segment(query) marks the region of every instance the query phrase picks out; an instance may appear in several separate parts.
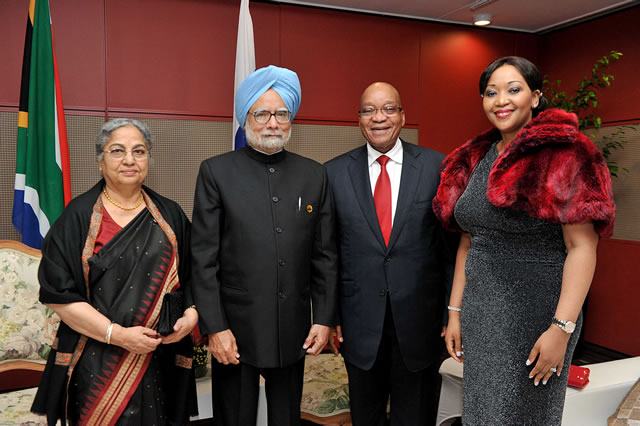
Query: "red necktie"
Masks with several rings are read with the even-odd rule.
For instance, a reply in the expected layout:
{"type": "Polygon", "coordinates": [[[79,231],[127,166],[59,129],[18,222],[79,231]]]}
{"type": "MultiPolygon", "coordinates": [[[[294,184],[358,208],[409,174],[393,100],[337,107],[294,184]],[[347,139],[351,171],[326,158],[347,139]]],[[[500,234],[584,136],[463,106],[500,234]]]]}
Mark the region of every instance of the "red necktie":
{"type": "Polygon", "coordinates": [[[386,165],[390,158],[385,155],[381,155],[377,159],[381,166],[381,170],[377,180],[374,192],[374,202],[379,223],[386,246],[388,246],[390,236],[392,227],[392,208],[391,185],[389,176],[386,169],[386,165]]]}

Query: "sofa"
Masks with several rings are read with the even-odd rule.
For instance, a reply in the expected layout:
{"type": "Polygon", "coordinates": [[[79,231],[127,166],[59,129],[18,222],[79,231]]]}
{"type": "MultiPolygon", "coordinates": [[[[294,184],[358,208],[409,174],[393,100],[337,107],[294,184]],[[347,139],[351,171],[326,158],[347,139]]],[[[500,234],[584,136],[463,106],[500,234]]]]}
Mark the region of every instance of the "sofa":
{"type": "Polygon", "coordinates": [[[58,327],[60,319],[52,310],[41,304],[38,300],[39,285],[37,278],[37,272],[41,256],[40,252],[21,243],[8,240],[0,240],[0,425],[46,425],[46,418],[29,412],[58,327]]]}

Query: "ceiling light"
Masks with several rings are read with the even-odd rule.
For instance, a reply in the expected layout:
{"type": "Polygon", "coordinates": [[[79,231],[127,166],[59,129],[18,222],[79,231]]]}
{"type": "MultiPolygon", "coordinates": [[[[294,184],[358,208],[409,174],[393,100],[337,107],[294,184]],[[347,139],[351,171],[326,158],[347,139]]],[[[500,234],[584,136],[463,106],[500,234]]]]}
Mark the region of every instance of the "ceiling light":
{"type": "Polygon", "coordinates": [[[486,26],[491,24],[492,14],[488,13],[484,13],[480,14],[474,15],[473,24],[477,26],[486,26]]]}

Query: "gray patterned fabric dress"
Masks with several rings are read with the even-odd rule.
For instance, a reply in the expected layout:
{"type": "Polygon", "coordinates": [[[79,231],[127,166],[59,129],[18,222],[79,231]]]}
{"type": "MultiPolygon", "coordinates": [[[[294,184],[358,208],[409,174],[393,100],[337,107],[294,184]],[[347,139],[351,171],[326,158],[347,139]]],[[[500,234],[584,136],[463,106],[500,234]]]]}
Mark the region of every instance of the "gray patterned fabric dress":
{"type": "Polygon", "coordinates": [[[566,250],[560,225],[532,218],[525,213],[494,207],[486,197],[487,183],[491,167],[498,155],[495,143],[473,172],[466,189],[455,206],[455,218],[462,229],[471,234],[471,247],[468,253],[465,267],[466,281],[463,297],[461,319],[464,369],[463,425],[560,425],[561,421],[570,362],[582,322],[580,316],[576,330],[569,342],[561,378],[553,374],[547,384],[536,387],[528,375],[533,366],[525,365],[529,353],[540,335],[549,328],[559,298],[566,250]]]}

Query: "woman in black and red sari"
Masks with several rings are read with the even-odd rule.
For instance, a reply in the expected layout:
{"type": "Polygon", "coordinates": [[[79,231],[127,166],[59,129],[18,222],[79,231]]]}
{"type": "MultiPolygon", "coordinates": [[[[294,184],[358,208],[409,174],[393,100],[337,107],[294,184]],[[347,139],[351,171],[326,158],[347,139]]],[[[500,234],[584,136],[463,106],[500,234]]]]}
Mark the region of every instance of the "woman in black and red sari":
{"type": "Polygon", "coordinates": [[[55,311],[62,319],[32,410],[47,415],[50,425],[59,420],[82,425],[136,424],[140,425],[185,423],[196,411],[195,382],[191,367],[193,343],[190,334],[199,319],[190,293],[189,248],[189,221],[178,204],[143,186],[148,170],[152,144],[149,129],[135,119],[114,119],[104,125],[97,139],[96,150],[99,168],[104,178],[90,190],[72,200],[48,233],[43,243],[39,274],[40,300],[55,311]],[[163,338],[156,330],[164,294],[176,291],[182,292],[184,314],[175,324],[173,333],[163,338]]]}

